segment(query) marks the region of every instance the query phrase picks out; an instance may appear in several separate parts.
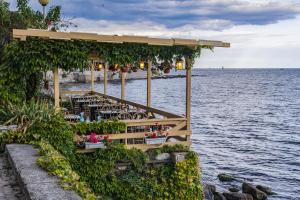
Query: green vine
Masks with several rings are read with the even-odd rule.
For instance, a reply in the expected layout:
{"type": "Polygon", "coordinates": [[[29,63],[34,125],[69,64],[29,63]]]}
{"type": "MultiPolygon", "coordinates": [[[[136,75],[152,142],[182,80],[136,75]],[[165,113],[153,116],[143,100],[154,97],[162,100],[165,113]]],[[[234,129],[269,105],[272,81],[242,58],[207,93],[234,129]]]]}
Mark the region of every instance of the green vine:
{"type": "Polygon", "coordinates": [[[103,121],[97,122],[86,123],[84,122],[78,123],[73,125],[73,129],[76,134],[81,135],[86,135],[92,133],[90,132],[94,132],[101,135],[104,134],[112,134],[121,133],[125,132],[126,126],[126,124],[122,122],[116,121],[118,120],[112,121],[107,121],[101,120],[103,121]]]}
{"type": "Polygon", "coordinates": [[[80,180],[80,176],[73,170],[68,160],[56,150],[47,142],[43,141],[42,141],[37,143],[37,144],[39,148],[39,152],[40,156],[37,161],[38,165],[50,172],[51,174],[60,178],[62,187],[67,190],[72,190],[76,192],[84,199],[88,200],[92,200],[96,199],[96,197],[86,183],[80,180]]]}

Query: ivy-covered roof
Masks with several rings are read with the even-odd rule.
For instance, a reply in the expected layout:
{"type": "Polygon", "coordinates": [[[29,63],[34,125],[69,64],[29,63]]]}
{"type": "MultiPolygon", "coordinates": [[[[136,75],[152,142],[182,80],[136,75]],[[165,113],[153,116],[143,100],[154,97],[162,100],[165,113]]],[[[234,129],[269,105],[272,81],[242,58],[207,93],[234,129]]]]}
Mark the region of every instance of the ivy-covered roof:
{"type": "Polygon", "coordinates": [[[11,60],[10,62],[25,68],[29,67],[44,70],[50,70],[57,66],[65,70],[83,69],[89,66],[88,61],[91,54],[101,57],[111,64],[116,64],[123,66],[130,64],[135,64],[144,61],[151,60],[154,65],[158,62],[169,65],[176,59],[189,58],[192,62],[195,58],[200,56],[201,50],[203,48],[211,49],[215,47],[229,47],[231,44],[218,41],[197,40],[187,39],[171,39],[129,36],[101,35],[90,33],[56,32],[37,29],[27,29],[29,30],[13,29],[13,36],[16,40],[8,48],[11,60]]]}
{"type": "Polygon", "coordinates": [[[67,32],[55,32],[37,29],[29,29],[25,30],[19,29],[13,29],[13,37],[18,38],[22,40],[26,40],[26,37],[36,37],[52,39],[65,40],[79,40],[100,42],[113,43],[135,43],[152,45],[173,46],[179,45],[182,46],[195,47],[199,46],[222,47],[230,47],[230,44],[221,41],[205,40],[184,39],[178,38],[169,38],[171,39],[163,38],[153,38],[145,36],[133,36],[127,35],[123,36],[115,35],[101,35],[94,33],[67,32]]]}

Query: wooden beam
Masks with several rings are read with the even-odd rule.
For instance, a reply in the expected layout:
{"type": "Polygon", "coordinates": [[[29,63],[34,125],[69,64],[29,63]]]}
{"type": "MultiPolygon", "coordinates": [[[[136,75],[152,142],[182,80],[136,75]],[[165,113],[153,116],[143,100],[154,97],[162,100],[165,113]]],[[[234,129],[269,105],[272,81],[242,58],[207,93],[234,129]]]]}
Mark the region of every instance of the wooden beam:
{"type": "Polygon", "coordinates": [[[150,61],[148,61],[147,76],[147,106],[150,107],[151,107],[151,84],[152,70],[151,72],[152,62],[150,61]]]}
{"type": "Polygon", "coordinates": [[[198,45],[202,46],[206,46],[217,47],[230,48],[230,43],[228,43],[220,41],[204,40],[198,40],[198,45]]]}
{"type": "Polygon", "coordinates": [[[186,112],[187,126],[187,130],[190,130],[191,116],[191,73],[192,63],[190,58],[186,57],[186,112]]]}
{"type": "Polygon", "coordinates": [[[104,66],[104,94],[107,95],[107,81],[108,83],[107,79],[107,75],[108,63],[106,62],[104,66]]]}
{"type": "Polygon", "coordinates": [[[79,95],[83,95],[91,91],[87,90],[64,90],[60,93],[63,95],[70,94],[79,95]]]}
{"type": "MultiPolygon", "coordinates": [[[[137,133],[126,133],[116,134],[112,134],[106,135],[111,139],[127,139],[140,138],[144,138],[145,136],[145,134],[149,134],[149,132],[139,132],[137,133]]],[[[167,135],[170,136],[180,136],[191,135],[191,131],[184,130],[182,131],[171,132],[167,135]]]]}
{"type": "Polygon", "coordinates": [[[48,39],[65,40],[76,40],[93,41],[105,43],[135,43],[153,45],[159,45],[172,46],[179,45],[193,47],[199,46],[224,47],[230,47],[230,44],[221,41],[207,40],[180,39],[178,38],[154,38],[142,36],[129,36],[105,35],[101,35],[93,33],[67,32],[55,32],[38,29],[13,29],[13,38],[24,40],[28,37],[36,37],[48,39]]]}
{"type": "Polygon", "coordinates": [[[124,100],[125,100],[125,81],[126,73],[121,72],[121,99],[124,100]]]}
{"type": "Polygon", "coordinates": [[[91,66],[91,91],[94,92],[94,63],[92,63],[91,66]]]}
{"type": "Polygon", "coordinates": [[[94,92],[94,93],[107,98],[120,102],[126,104],[136,107],[138,107],[145,110],[170,118],[179,118],[184,119],[184,117],[179,115],[174,114],[169,112],[167,112],[151,107],[150,107],[140,104],[131,101],[125,100],[123,100],[119,98],[112,96],[103,94],[96,92],[94,92]]]}
{"type": "Polygon", "coordinates": [[[132,120],[121,120],[119,121],[126,123],[128,127],[133,126],[140,126],[157,125],[177,125],[181,124],[181,123],[186,121],[186,119],[184,118],[171,118],[167,119],[150,119],[132,120]]]}
{"type": "Polygon", "coordinates": [[[59,109],[60,105],[59,104],[59,72],[58,67],[55,67],[53,72],[54,84],[54,102],[55,108],[59,109]]]}
{"type": "Polygon", "coordinates": [[[130,149],[135,148],[145,151],[150,149],[154,149],[163,147],[165,145],[173,146],[176,145],[191,146],[191,141],[180,141],[176,142],[167,142],[163,144],[159,145],[155,145],[139,144],[133,144],[129,145],[131,144],[126,145],[126,148],[130,149]]]}

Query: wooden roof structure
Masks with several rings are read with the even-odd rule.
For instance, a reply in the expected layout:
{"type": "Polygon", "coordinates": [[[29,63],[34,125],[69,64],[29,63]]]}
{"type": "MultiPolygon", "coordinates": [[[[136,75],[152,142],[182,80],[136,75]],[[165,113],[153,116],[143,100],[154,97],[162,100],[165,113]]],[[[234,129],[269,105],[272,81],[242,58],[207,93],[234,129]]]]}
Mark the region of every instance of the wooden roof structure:
{"type": "MultiPolygon", "coordinates": [[[[104,70],[104,94],[97,93],[102,96],[144,109],[148,112],[155,112],[165,117],[165,119],[156,119],[140,120],[126,121],[127,126],[144,126],[162,124],[172,125],[173,129],[168,133],[173,136],[184,136],[184,141],[165,143],[170,145],[179,144],[190,146],[191,144],[191,138],[190,140],[191,132],[191,70],[193,63],[190,59],[185,58],[186,64],[186,93],[185,117],[181,116],[159,110],[151,107],[151,80],[152,74],[151,67],[147,67],[147,103],[145,106],[130,102],[125,100],[125,73],[121,73],[121,99],[107,95],[107,78],[108,62],[105,63],[104,70]]],[[[94,33],[66,32],[55,32],[43,30],[29,29],[26,30],[22,29],[13,29],[13,38],[22,41],[26,41],[27,37],[35,37],[43,39],[64,40],[69,40],[90,41],[102,43],[114,43],[118,44],[127,43],[132,43],[153,45],[166,46],[184,46],[194,48],[201,46],[210,47],[218,47],[229,48],[231,43],[221,42],[223,41],[201,40],[170,38],[169,39],[163,38],[155,38],[143,36],[131,36],[123,35],[125,36],[111,35],[101,35],[94,33]]],[[[54,105],[58,110],[60,106],[60,91],[58,66],[54,66],[53,74],[54,82],[54,105]]],[[[127,146],[127,138],[144,138],[144,133],[133,133],[131,134],[116,134],[109,136],[115,139],[125,139],[125,143],[127,146]]],[[[143,149],[155,148],[158,146],[156,145],[135,144],[137,145],[131,145],[131,147],[143,149]]],[[[91,91],[95,93],[94,88],[94,67],[92,64],[91,71],[91,91]]],[[[148,66],[152,66],[152,60],[147,61],[148,66]]]]}
{"type": "Polygon", "coordinates": [[[25,41],[27,37],[36,37],[48,39],[63,40],[76,40],[93,41],[107,43],[136,43],[152,45],[175,46],[177,45],[194,47],[201,46],[222,47],[229,48],[231,43],[221,42],[223,41],[205,40],[184,39],[178,38],[168,38],[170,39],[162,38],[155,38],[143,36],[132,36],[126,35],[122,36],[116,35],[101,35],[94,33],[70,32],[54,32],[45,30],[37,29],[13,29],[13,38],[20,39],[21,41],[25,41]]]}

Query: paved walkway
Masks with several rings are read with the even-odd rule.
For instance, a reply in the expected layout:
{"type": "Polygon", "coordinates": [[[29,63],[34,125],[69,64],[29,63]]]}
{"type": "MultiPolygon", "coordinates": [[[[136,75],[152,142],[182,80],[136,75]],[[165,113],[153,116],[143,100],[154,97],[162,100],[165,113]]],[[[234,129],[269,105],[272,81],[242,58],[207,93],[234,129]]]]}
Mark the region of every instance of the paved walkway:
{"type": "Polygon", "coordinates": [[[7,157],[5,154],[1,154],[0,152],[0,200],[24,200],[24,198],[22,194],[19,186],[16,180],[16,178],[13,174],[12,170],[7,159],[7,157]]]}

